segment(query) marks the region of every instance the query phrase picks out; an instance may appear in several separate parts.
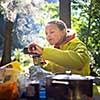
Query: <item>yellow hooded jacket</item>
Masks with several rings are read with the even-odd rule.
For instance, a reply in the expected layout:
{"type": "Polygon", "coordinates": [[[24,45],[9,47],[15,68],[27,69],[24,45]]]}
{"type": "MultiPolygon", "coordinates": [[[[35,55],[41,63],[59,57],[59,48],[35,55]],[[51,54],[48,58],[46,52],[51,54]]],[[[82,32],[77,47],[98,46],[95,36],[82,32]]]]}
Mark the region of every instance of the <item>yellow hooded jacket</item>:
{"type": "Polygon", "coordinates": [[[49,60],[48,61],[48,63],[43,66],[43,68],[54,73],[62,73],[68,70],[71,70],[72,72],[72,74],[88,75],[90,74],[90,68],[89,63],[90,59],[87,48],[86,48],[85,44],[76,37],[76,38],[73,39],[66,43],[61,44],[59,49],[55,48],[46,48],[46,46],[43,50],[43,56],[42,54],[43,59],[49,60]]]}

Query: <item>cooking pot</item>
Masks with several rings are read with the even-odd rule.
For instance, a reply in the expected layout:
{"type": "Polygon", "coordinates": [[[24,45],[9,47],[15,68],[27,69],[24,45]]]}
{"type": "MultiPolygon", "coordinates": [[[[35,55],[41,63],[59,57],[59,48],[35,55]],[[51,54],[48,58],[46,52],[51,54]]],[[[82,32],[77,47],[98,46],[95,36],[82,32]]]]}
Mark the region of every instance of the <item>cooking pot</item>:
{"type": "Polygon", "coordinates": [[[91,77],[78,75],[74,74],[70,75],[69,73],[69,75],[65,74],[60,74],[56,75],[50,78],[47,78],[46,84],[47,83],[46,87],[47,91],[47,97],[48,99],[46,100],[92,100],[93,95],[92,91],[93,93],[93,78],[91,77]]]}

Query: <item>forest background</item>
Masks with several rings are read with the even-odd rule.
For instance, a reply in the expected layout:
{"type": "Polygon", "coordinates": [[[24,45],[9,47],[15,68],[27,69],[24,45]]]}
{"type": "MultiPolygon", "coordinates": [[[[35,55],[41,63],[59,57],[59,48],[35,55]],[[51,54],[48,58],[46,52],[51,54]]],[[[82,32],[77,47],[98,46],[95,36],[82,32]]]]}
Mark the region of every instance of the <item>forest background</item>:
{"type": "Polygon", "coordinates": [[[22,65],[23,66],[28,66],[28,65],[30,62],[26,56],[22,53],[22,49],[30,42],[39,38],[41,42],[44,38],[43,33],[44,33],[44,29],[43,28],[46,22],[51,19],[61,19],[65,21],[68,27],[74,29],[77,33],[78,37],[85,43],[87,47],[90,52],[91,60],[91,64],[90,62],[91,68],[96,73],[93,75],[97,75],[100,76],[100,0],[37,0],[37,2],[34,0],[9,0],[0,0],[0,47],[1,62],[1,66],[6,64],[10,62],[14,59],[17,59],[22,65]],[[66,14],[67,12],[67,16],[66,18],[66,14]],[[13,14],[13,18],[12,16],[13,14]]]}

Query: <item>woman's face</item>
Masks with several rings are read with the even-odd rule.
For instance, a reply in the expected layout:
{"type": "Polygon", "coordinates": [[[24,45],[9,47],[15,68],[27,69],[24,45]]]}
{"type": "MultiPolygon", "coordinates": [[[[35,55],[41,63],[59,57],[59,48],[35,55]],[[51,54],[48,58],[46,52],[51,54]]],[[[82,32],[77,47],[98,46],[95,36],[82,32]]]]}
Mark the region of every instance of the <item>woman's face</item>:
{"type": "Polygon", "coordinates": [[[49,43],[49,44],[54,45],[60,43],[60,40],[61,42],[64,37],[66,33],[65,28],[64,30],[60,30],[56,24],[47,24],[45,28],[45,30],[46,38],[49,43]]]}

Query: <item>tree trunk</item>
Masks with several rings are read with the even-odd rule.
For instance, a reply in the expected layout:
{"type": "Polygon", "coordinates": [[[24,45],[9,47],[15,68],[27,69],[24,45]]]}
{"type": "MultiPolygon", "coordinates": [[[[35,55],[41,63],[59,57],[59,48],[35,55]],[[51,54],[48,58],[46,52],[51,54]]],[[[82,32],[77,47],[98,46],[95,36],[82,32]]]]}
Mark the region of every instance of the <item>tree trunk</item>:
{"type": "Polygon", "coordinates": [[[11,21],[7,20],[6,21],[6,26],[5,30],[6,28],[4,35],[4,39],[3,52],[2,58],[0,66],[4,65],[10,62],[11,62],[11,53],[12,39],[12,33],[13,23],[11,21]]]}
{"type": "Polygon", "coordinates": [[[59,11],[60,19],[63,20],[66,24],[68,28],[71,28],[71,0],[59,0],[59,11]]]}

